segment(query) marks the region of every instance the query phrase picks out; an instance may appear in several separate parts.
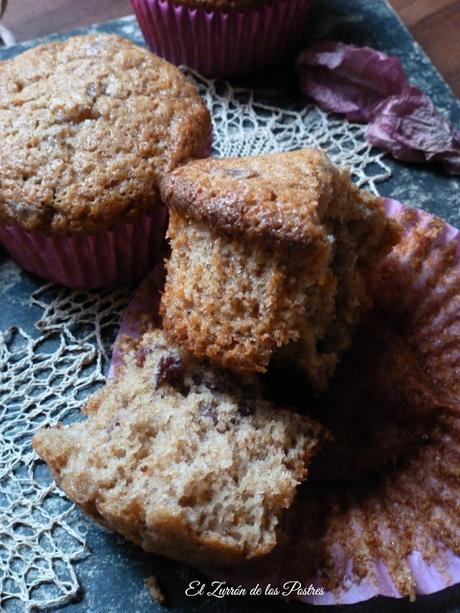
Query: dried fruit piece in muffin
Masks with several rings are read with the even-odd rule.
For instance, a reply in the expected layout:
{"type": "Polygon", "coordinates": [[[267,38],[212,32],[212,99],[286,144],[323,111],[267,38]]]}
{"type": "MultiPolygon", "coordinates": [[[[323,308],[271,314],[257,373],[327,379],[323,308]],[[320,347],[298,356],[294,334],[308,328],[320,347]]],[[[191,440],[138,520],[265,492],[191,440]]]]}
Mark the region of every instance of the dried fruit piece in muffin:
{"type": "Polygon", "coordinates": [[[397,236],[394,224],[386,218],[381,200],[352,185],[348,172],[335,167],[321,150],[310,150],[246,158],[212,159],[191,162],[165,177],[161,184],[162,197],[171,209],[169,233],[173,253],[167,264],[167,279],[161,305],[163,324],[167,336],[199,357],[207,357],[219,365],[244,372],[265,371],[272,359],[288,359],[304,370],[314,387],[321,390],[325,387],[343,350],[348,346],[356,324],[371,302],[366,280],[370,270],[392,248],[397,236]]]}
{"type": "Polygon", "coordinates": [[[56,480],[69,497],[95,519],[150,551],[194,564],[229,564],[267,554],[276,545],[278,521],[283,511],[291,505],[298,484],[306,478],[308,464],[318,440],[319,428],[306,417],[290,411],[278,409],[262,398],[257,379],[252,377],[242,381],[197,361],[167,342],[162,331],[147,332],[128,352],[123,373],[94,396],[86,406],[87,420],[67,427],[59,426],[39,432],[34,438],[34,447],[50,467],[56,480]]]}

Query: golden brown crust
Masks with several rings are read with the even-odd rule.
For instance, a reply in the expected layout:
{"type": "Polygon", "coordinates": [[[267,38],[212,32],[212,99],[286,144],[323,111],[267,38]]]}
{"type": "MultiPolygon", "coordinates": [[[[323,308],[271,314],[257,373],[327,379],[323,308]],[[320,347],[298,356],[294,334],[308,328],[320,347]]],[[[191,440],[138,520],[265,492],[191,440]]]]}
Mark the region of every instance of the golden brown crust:
{"type": "Polygon", "coordinates": [[[169,174],[162,180],[160,188],[163,200],[171,207],[198,221],[203,221],[226,232],[242,235],[250,239],[267,240],[299,246],[323,245],[328,239],[322,221],[327,218],[329,207],[333,204],[335,209],[347,194],[349,182],[348,175],[340,172],[321,150],[306,149],[293,152],[242,158],[212,159],[193,161],[169,174]]]}
{"type": "Polygon", "coordinates": [[[36,47],[11,60],[0,63],[0,132],[2,136],[0,155],[0,218],[21,225],[29,230],[61,232],[88,231],[110,227],[142,210],[151,210],[160,199],[158,185],[160,178],[182,162],[205,153],[209,136],[209,114],[193,85],[173,66],[129,41],[112,35],[94,34],[36,47]]]}

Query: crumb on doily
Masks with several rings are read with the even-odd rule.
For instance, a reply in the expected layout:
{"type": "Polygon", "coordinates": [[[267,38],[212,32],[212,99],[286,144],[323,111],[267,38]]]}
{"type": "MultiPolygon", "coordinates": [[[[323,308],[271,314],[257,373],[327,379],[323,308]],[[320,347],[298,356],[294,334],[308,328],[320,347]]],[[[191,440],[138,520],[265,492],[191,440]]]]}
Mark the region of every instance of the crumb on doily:
{"type": "Polygon", "coordinates": [[[150,593],[153,599],[161,605],[164,605],[166,601],[165,595],[161,588],[155,575],[152,575],[144,579],[144,585],[150,593]]]}

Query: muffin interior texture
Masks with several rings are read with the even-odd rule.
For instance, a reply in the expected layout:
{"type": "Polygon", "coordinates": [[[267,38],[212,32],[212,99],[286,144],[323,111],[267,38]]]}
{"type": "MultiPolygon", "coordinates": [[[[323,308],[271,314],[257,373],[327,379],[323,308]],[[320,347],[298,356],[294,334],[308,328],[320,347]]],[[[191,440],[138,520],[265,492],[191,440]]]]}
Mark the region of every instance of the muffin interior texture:
{"type": "MultiPolygon", "coordinates": [[[[329,256],[325,253],[322,261],[307,253],[298,253],[294,260],[282,249],[273,245],[262,245],[246,243],[230,235],[211,231],[204,223],[194,223],[172,210],[168,232],[172,249],[171,257],[167,264],[168,276],[162,303],[163,326],[167,333],[172,335],[177,342],[191,350],[196,355],[214,360],[228,368],[245,371],[254,370],[264,372],[274,348],[300,339],[300,325],[305,313],[305,296],[309,289],[308,308],[319,307],[319,288],[327,288],[329,280],[324,262],[329,256]],[[303,275],[295,274],[301,268],[303,275]]],[[[329,283],[331,295],[334,284],[329,283]]],[[[315,311],[318,321],[322,317],[315,311]]]]}
{"type": "Polygon", "coordinates": [[[192,162],[166,177],[162,184],[162,195],[172,210],[168,234],[173,252],[167,264],[167,279],[161,307],[164,329],[169,337],[199,357],[207,357],[222,366],[242,372],[265,372],[271,363],[292,361],[306,373],[313,387],[321,391],[326,387],[341,354],[348,346],[357,323],[371,304],[368,277],[375,264],[390,250],[396,239],[396,230],[386,217],[380,200],[352,186],[348,173],[332,166],[322,153],[309,151],[241,159],[192,162]]]}
{"type": "Polygon", "coordinates": [[[114,226],[121,219],[128,219],[142,210],[149,211],[160,202],[158,183],[163,175],[188,159],[205,155],[208,143],[210,122],[209,114],[193,85],[173,66],[132,42],[113,35],[96,34],[70,38],[66,41],[41,45],[0,64],[0,130],[3,138],[0,156],[0,218],[18,224],[29,230],[61,232],[91,231],[114,226]]]}
{"type": "Polygon", "coordinates": [[[34,439],[35,449],[49,465],[58,483],[70,498],[97,520],[148,550],[194,564],[229,564],[266,554],[275,546],[277,526],[281,513],[292,503],[297,485],[307,477],[307,466],[318,440],[318,427],[307,418],[290,411],[277,409],[262,397],[257,378],[235,380],[231,375],[196,361],[166,341],[161,331],[147,332],[142,340],[130,347],[122,375],[96,394],[86,406],[87,420],[67,427],[60,426],[39,432],[34,439]]]}

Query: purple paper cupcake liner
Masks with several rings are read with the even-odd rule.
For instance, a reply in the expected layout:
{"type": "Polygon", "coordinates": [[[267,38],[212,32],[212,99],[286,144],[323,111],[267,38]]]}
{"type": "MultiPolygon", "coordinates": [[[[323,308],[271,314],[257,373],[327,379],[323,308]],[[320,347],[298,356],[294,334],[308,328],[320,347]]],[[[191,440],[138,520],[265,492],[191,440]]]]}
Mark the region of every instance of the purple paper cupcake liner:
{"type": "Polygon", "coordinates": [[[94,233],[54,234],[27,231],[18,225],[0,222],[0,240],[17,264],[32,273],[56,283],[75,288],[98,288],[129,284],[143,277],[151,268],[161,255],[167,223],[167,208],[159,205],[153,214],[141,213],[134,220],[123,222],[110,230],[101,230],[94,233]]]}
{"type": "Polygon", "coordinates": [[[177,65],[187,65],[206,76],[215,77],[226,77],[246,73],[278,63],[295,49],[307,25],[311,0],[274,0],[261,8],[242,12],[191,8],[171,0],[131,0],[136,16],[145,39],[151,50],[168,61],[177,65]]]}
{"type": "MultiPolygon", "coordinates": [[[[445,428],[451,418],[458,419],[460,398],[458,385],[452,382],[454,378],[460,381],[460,234],[456,228],[424,211],[408,207],[393,199],[385,198],[386,213],[403,225],[404,236],[399,246],[388,256],[376,285],[376,298],[378,305],[393,308],[397,305],[395,314],[405,321],[412,345],[421,353],[434,379],[433,384],[438,386],[436,396],[449,395],[448,389],[453,391],[452,398],[444,398],[446,419],[445,428]]],[[[437,592],[460,582],[460,557],[440,540],[429,543],[430,536],[424,546],[437,553],[429,560],[414,548],[402,562],[410,575],[415,594],[425,595],[437,592]]],[[[343,585],[336,591],[326,591],[323,596],[306,596],[299,599],[311,604],[351,604],[379,596],[398,598],[406,596],[396,586],[389,568],[382,559],[374,558],[372,562],[372,573],[358,581],[353,574],[353,559],[341,560],[345,569],[343,585]]],[[[456,444],[460,448],[458,433],[453,429],[435,439],[438,453],[443,454],[443,449],[450,447],[455,455],[456,444]]],[[[436,479],[434,464],[427,461],[425,478],[428,498],[428,484],[436,479]]],[[[384,521],[379,525],[382,539],[387,539],[391,547],[391,533],[386,534],[384,521]]],[[[457,526],[457,538],[460,539],[460,519],[457,526]]],[[[451,460],[445,455],[446,465],[451,460]]],[[[341,552],[337,549],[338,559],[341,552]]]]}
{"type": "MultiPolygon", "coordinates": [[[[299,581],[305,593],[291,593],[290,598],[317,605],[353,604],[379,595],[394,598],[435,593],[460,582],[460,516],[458,512],[460,501],[460,295],[460,232],[445,222],[423,211],[406,206],[392,199],[385,199],[386,212],[403,226],[402,241],[386,259],[375,280],[376,312],[389,314],[389,321],[404,322],[402,336],[424,361],[435,389],[434,406],[438,415],[426,444],[407,458],[396,472],[389,468],[384,487],[377,485],[375,490],[357,484],[356,489],[322,485],[318,490],[309,480],[291,509],[286,513],[281,544],[266,558],[232,570],[200,569],[213,578],[250,588],[256,585],[279,587],[281,597],[285,581],[299,581]],[[414,524],[411,539],[404,542],[404,521],[414,524]],[[340,578],[332,588],[327,574],[332,572],[340,578]],[[321,594],[309,592],[308,587],[322,590],[321,594]],[[325,556],[313,557],[319,550],[325,556]]],[[[150,326],[158,326],[158,308],[164,277],[163,266],[159,263],[146,278],[125,312],[114,348],[111,375],[116,376],[122,370],[124,337],[138,338],[150,326]]],[[[383,375],[389,370],[384,356],[383,375]]],[[[386,347],[390,357],[394,347],[386,347]]],[[[353,425],[358,417],[352,414],[353,425]]]]}

